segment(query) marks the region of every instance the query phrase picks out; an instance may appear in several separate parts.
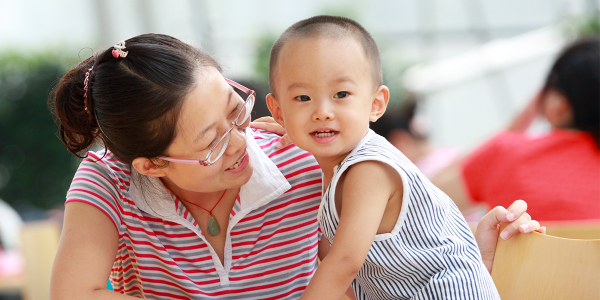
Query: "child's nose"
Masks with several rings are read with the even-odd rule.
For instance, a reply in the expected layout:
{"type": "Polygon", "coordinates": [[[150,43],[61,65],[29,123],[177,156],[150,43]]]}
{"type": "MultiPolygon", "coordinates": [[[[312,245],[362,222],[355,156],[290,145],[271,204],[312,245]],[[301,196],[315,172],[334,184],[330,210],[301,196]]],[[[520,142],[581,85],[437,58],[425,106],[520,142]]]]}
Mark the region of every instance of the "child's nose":
{"type": "Polygon", "coordinates": [[[333,107],[331,102],[327,100],[322,100],[324,101],[318,101],[316,104],[316,109],[313,115],[313,120],[317,121],[332,120],[333,120],[335,116],[333,107]]]}

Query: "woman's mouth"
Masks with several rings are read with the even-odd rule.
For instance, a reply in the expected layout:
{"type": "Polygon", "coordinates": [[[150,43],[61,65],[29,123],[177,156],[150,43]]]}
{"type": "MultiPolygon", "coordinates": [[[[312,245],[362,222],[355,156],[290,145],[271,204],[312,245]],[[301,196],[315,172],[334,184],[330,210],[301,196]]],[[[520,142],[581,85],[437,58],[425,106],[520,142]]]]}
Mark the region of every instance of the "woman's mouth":
{"type": "Polygon", "coordinates": [[[235,163],[235,164],[225,170],[232,170],[238,168],[244,161],[247,155],[247,151],[244,151],[244,153],[235,163]]]}

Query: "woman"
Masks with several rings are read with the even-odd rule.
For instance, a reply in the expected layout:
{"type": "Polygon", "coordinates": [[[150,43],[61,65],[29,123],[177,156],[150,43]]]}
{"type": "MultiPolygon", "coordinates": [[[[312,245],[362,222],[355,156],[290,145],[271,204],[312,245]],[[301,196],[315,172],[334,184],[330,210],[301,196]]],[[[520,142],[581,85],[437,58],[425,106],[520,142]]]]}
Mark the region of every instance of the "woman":
{"type": "MultiPolygon", "coordinates": [[[[298,298],[308,283],[317,265],[318,230],[316,217],[321,195],[321,173],[313,156],[292,145],[277,149],[278,135],[247,128],[254,100],[254,92],[224,78],[217,63],[206,54],[170,36],[150,34],[135,37],[96,54],[66,74],[56,88],[54,102],[61,138],[71,153],[79,156],[98,139],[107,149],[86,154],[76,174],[67,196],[64,226],[51,280],[51,297],[55,299],[84,299],[141,297],[182,299],[195,298],[269,298],[273,299],[298,298]],[[104,289],[109,275],[116,293],[104,289]],[[235,87],[249,96],[244,100],[234,92],[235,87]]],[[[508,230],[512,234],[518,233],[520,224],[538,230],[539,224],[529,219],[524,202],[518,201],[508,210],[499,207],[483,223],[479,238],[484,260],[490,267],[495,249],[498,220],[513,221],[508,230]]]]}
{"type": "Polygon", "coordinates": [[[458,207],[465,210],[479,201],[491,206],[509,204],[506,200],[515,197],[527,199],[530,213],[540,220],[581,220],[600,219],[600,105],[600,79],[599,75],[600,55],[600,38],[581,39],[568,46],[559,56],[551,68],[543,88],[507,131],[500,133],[471,153],[463,160],[455,163],[432,180],[455,201],[458,207]],[[546,134],[534,135],[525,132],[537,114],[543,114],[553,129],[546,134]]]}

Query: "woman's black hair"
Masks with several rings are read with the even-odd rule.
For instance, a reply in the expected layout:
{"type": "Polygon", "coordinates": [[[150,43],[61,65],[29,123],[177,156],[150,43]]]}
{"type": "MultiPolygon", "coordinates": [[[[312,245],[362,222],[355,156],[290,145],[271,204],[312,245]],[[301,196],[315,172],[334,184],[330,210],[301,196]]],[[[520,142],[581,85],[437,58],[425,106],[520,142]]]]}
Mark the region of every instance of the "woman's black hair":
{"type": "Polygon", "coordinates": [[[561,54],[553,65],[549,73],[544,86],[544,93],[552,90],[556,91],[566,97],[571,105],[573,114],[573,121],[572,128],[579,130],[589,132],[596,141],[600,149],[600,40],[597,36],[578,40],[566,48],[561,54]]]}
{"type": "Polygon", "coordinates": [[[59,137],[71,153],[81,158],[85,157],[85,152],[97,141],[101,141],[120,161],[129,165],[137,157],[153,158],[164,154],[176,135],[176,122],[185,97],[196,84],[199,71],[204,68],[213,67],[220,71],[220,66],[207,54],[175,38],[166,35],[152,34],[143,34],[124,41],[128,56],[124,58],[115,58],[112,54],[113,47],[98,52],[67,73],[60,81],[53,92],[53,111],[57,118],[59,137]],[[87,83],[87,94],[84,90],[84,82],[87,70],[93,67],[87,83]]]}

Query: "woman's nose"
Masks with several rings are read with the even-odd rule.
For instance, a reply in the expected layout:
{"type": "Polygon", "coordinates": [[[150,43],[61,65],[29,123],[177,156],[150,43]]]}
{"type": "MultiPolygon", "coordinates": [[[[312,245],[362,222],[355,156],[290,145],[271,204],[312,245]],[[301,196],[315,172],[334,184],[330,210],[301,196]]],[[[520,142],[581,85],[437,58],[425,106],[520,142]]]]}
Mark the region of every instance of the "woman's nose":
{"type": "Polygon", "coordinates": [[[226,150],[226,154],[231,155],[236,154],[238,151],[246,146],[246,142],[245,129],[248,127],[243,125],[241,126],[236,126],[230,133],[230,139],[229,144],[226,150]]]}

